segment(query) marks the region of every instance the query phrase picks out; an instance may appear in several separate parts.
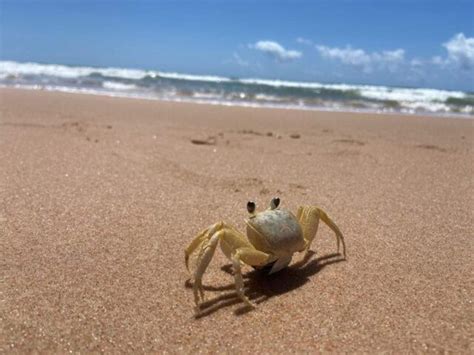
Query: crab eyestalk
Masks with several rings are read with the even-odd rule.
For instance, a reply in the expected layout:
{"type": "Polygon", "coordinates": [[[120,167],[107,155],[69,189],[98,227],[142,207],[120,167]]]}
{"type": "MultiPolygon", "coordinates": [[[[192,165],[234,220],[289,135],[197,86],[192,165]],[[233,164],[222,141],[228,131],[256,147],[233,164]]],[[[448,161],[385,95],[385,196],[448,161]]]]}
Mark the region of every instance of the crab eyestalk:
{"type": "Polygon", "coordinates": [[[249,214],[253,215],[255,214],[256,206],[255,202],[251,201],[250,200],[247,204],[247,210],[249,214]]]}
{"type": "Polygon", "coordinates": [[[280,199],[277,197],[276,197],[272,199],[270,205],[270,209],[272,210],[276,209],[279,205],[280,203],[280,199]]]}

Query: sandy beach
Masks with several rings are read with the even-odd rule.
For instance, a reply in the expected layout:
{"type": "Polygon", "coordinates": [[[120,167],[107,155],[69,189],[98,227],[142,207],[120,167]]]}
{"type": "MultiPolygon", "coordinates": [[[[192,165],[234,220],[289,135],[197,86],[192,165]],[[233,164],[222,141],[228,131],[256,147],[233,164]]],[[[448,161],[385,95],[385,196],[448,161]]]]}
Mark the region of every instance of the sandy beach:
{"type": "Polygon", "coordinates": [[[401,352],[474,352],[473,272],[473,121],[469,119],[243,108],[151,101],[49,92],[0,89],[0,324],[0,351],[21,353],[110,352],[228,353],[401,352]],[[249,311],[236,295],[229,260],[218,250],[204,278],[207,300],[199,317],[194,316],[193,292],[184,263],[184,248],[200,230],[223,219],[244,232],[247,200],[255,200],[258,209],[266,208],[272,196],[280,196],[283,207],[296,211],[298,205],[317,205],[324,209],[341,228],[347,243],[347,261],[337,255],[333,232],[321,225],[308,262],[266,277],[245,266],[246,295],[259,306],[249,311]]]}

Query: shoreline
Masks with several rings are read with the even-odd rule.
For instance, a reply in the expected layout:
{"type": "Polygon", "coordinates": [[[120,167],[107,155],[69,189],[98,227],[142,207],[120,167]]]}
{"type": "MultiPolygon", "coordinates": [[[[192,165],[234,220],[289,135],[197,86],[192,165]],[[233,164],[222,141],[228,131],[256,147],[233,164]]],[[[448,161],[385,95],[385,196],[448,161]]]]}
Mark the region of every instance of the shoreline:
{"type": "Polygon", "coordinates": [[[173,353],[218,352],[271,353],[312,352],[442,352],[471,353],[473,348],[472,282],[472,230],[474,131],[472,121],[424,116],[385,115],[230,107],[17,89],[0,89],[0,257],[3,261],[3,306],[0,312],[5,327],[0,340],[0,352],[169,352],[173,353]],[[256,201],[258,211],[265,209],[274,196],[280,196],[281,206],[295,212],[300,205],[317,205],[326,211],[345,236],[348,259],[343,262],[336,254],[334,233],[322,223],[311,248],[313,252],[306,264],[298,265],[301,255],[295,254],[291,266],[272,276],[264,278],[247,265],[242,268],[246,294],[258,307],[249,311],[236,295],[229,261],[218,248],[204,277],[206,301],[200,316],[195,318],[192,285],[184,263],[183,251],[197,232],[221,220],[244,232],[247,200],[256,201]]]}
{"type": "Polygon", "coordinates": [[[15,85],[11,86],[5,85],[0,85],[0,89],[5,89],[54,92],[73,94],[101,96],[142,100],[181,103],[186,103],[204,105],[230,107],[241,107],[255,109],[267,109],[323,112],[353,114],[396,115],[414,117],[429,117],[449,119],[474,119],[474,115],[459,113],[440,113],[393,111],[380,111],[368,109],[328,108],[321,106],[303,106],[289,105],[267,104],[260,104],[252,102],[227,101],[223,100],[207,100],[188,98],[174,98],[158,97],[142,94],[138,94],[115,92],[103,90],[103,91],[88,89],[73,89],[65,87],[54,87],[48,88],[47,86],[35,85],[15,85]]]}

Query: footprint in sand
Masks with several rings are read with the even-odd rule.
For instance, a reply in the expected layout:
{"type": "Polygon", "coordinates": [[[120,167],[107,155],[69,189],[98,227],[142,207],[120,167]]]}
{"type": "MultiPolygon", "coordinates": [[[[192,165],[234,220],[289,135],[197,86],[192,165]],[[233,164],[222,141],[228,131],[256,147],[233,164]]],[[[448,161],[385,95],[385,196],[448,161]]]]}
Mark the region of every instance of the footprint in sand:
{"type": "Polygon", "coordinates": [[[215,136],[210,136],[205,139],[191,139],[191,143],[197,145],[215,145],[217,144],[217,140],[215,136]]]}
{"type": "Polygon", "coordinates": [[[295,189],[305,190],[306,188],[305,186],[297,183],[291,183],[289,184],[290,188],[295,189]]]}
{"type": "Polygon", "coordinates": [[[446,152],[447,150],[438,146],[429,144],[421,144],[416,146],[418,148],[433,150],[441,152],[446,152]]]}
{"type": "Polygon", "coordinates": [[[343,143],[350,144],[354,145],[363,146],[367,143],[359,140],[358,140],[350,138],[344,138],[342,139],[333,140],[334,143],[343,143]]]}
{"type": "Polygon", "coordinates": [[[251,129],[245,129],[243,130],[237,131],[237,133],[242,134],[252,135],[263,136],[263,133],[255,131],[251,129]]]}
{"type": "Polygon", "coordinates": [[[67,129],[71,128],[76,130],[77,132],[82,133],[86,130],[86,128],[85,124],[82,123],[77,121],[72,122],[64,123],[62,126],[67,129]]]}

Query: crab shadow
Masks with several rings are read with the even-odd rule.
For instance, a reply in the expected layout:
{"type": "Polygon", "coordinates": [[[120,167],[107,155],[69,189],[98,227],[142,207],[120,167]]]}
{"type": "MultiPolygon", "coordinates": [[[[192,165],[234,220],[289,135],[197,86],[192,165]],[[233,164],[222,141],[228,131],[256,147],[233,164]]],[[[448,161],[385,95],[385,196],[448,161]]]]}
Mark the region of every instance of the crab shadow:
{"type": "MultiPolygon", "coordinates": [[[[318,273],[324,268],[329,265],[340,262],[345,260],[340,253],[334,253],[312,259],[315,253],[311,251],[304,259],[295,263],[289,267],[271,275],[268,274],[270,268],[250,271],[244,275],[244,282],[245,294],[251,301],[257,305],[266,301],[271,298],[287,293],[302,286],[310,280],[310,278],[318,273]]],[[[243,303],[235,291],[235,283],[216,287],[215,286],[205,285],[203,287],[205,291],[212,291],[216,292],[229,291],[211,299],[207,300],[200,304],[199,311],[196,313],[195,318],[201,318],[209,315],[223,308],[243,303]]],[[[235,315],[242,315],[254,309],[244,305],[235,310],[235,315]]],[[[221,270],[232,275],[233,275],[232,264],[222,266],[221,270]]],[[[184,285],[188,288],[193,288],[193,283],[188,279],[184,285]]]]}

